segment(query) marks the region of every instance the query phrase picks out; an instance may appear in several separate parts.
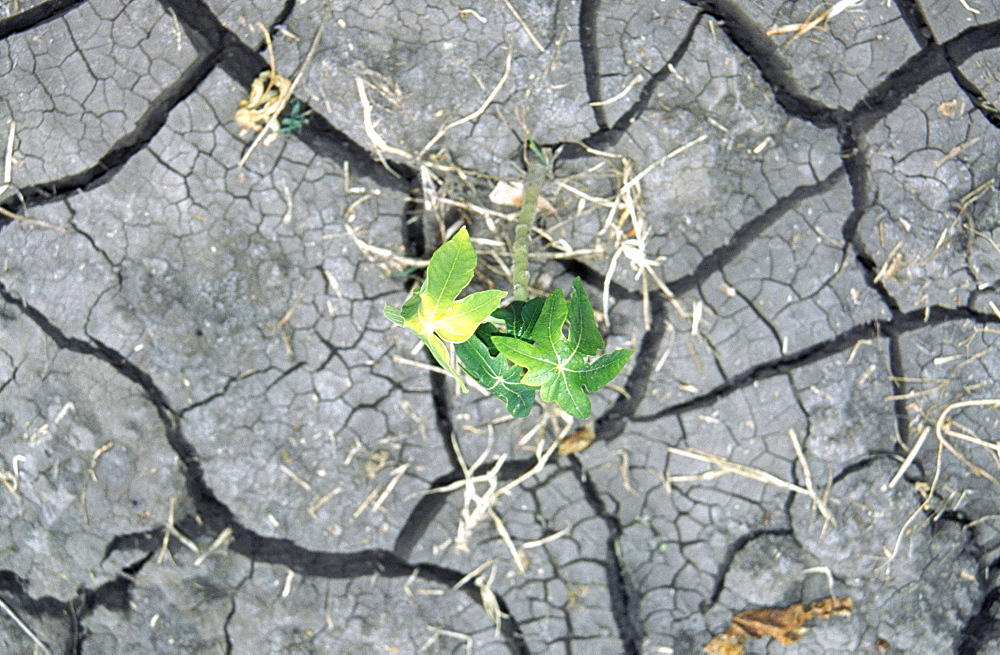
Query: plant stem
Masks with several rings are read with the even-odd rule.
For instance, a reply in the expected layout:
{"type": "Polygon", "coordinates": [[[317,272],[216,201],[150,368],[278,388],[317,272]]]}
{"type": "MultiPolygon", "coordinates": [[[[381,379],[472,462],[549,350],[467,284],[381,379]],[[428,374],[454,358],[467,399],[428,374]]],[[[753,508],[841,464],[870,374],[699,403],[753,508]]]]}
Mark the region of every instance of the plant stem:
{"type": "Polygon", "coordinates": [[[522,195],[522,205],[518,224],[515,230],[513,267],[512,272],[513,293],[515,301],[527,302],[528,298],[529,277],[528,272],[528,256],[530,236],[536,212],[539,193],[546,174],[547,165],[537,148],[529,148],[527,155],[527,170],[522,195]]]}

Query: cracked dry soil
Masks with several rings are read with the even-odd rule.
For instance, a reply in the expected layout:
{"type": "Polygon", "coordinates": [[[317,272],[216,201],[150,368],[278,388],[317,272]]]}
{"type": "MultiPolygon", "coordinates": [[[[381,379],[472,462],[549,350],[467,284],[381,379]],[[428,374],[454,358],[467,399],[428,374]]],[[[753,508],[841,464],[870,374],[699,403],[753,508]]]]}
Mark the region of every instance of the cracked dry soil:
{"type": "Polygon", "coordinates": [[[0,144],[3,157],[0,293],[0,650],[6,653],[349,653],[353,652],[696,653],[742,611],[849,596],[854,613],[818,622],[794,645],[751,639],[749,653],[1000,653],[998,453],[1000,221],[1000,6],[991,0],[862,0],[809,30],[772,28],[806,23],[819,3],[729,0],[410,1],[8,0],[0,5],[0,144]],[[557,456],[502,498],[456,549],[456,529],[469,507],[460,485],[463,461],[496,470],[501,485],[522,476],[566,423],[537,405],[527,419],[506,420],[501,402],[474,391],[460,396],[380,313],[384,303],[400,304],[413,281],[407,262],[428,258],[447,227],[469,224],[487,266],[473,286],[509,288],[504,272],[509,211],[486,199],[495,182],[520,179],[521,141],[527,134],[562,153],[543,193],[556,211],[542,214],[532,278],[541,289],[564,288],[579,274],[598,309],[626,210],[611,203],[629,167],[646,229],[644,253],[673,298],[646,277],[649,326],[643,318],[643,281],[620,255],[610,281],[605,341],[638,351],[614,388],[595,395],[594,442],[579,453],[557,456]],[[269,59],[260,23],[272,36],[277,70],[291,79],[321,30],[295,95],[312,111],[308,125],[250,153],[233,115],[269,59]],[[495,87],[493,103],[421,152],[441,128],[476,111],[495,87]],[[367,130],[359,83],[371,104],[367,130]]]}

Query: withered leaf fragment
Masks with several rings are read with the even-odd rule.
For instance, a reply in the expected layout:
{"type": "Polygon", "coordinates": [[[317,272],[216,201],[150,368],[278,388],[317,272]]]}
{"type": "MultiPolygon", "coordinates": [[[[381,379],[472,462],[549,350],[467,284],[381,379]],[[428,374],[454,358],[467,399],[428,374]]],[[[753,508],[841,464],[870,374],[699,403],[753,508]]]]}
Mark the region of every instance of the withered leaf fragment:
{"type": "Polygon", "coordinates": [[[595,433],[592,425],[588,425],[574,431],[562,439],[559,443],[557,452],[561,456],[578,453],[586,449],[595,440],[595,433]]]}
{"type": "Polygon", "coordinates": [[[743,611],[735,616],[726,632],[715,637],[703,648],[703,652],[712,655],[743,655],[745,642],[749,638],[757,638],[770,637],[785,645],[793,644],[803,636],[808,628],[803,624],[812,619],[824,619],[836,616],[849,616],[853,608],[852,598],[846,597],[841,599],[830,597],[803,606],[800,602],[785,608],[766,608],[743,611]]]}
{"type": "Polygon", "coordinates": [[[280,111],[282,95],[290,92],[291,86],[291,81],[276,72],[269,70],[264,70],[252,82],[249,97],[240,101],[240,107],[235,114],[235,119],[242,129],[241,136],[250,130],[259,132],[267,127],[276,133],[281,127],[277,117],[280,111]]]}

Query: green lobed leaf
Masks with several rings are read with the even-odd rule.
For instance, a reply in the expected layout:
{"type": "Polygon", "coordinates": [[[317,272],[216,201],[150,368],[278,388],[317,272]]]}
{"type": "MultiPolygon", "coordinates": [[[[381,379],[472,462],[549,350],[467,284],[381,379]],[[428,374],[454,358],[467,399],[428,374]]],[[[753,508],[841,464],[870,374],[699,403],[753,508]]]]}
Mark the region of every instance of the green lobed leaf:
{"type": "Polygon", "coordinates": [[[568,304],[561,290],[555,290],[545,300],[531,334],[536,343],[530,343],[512,336],[496,334],[492,338],[493,344],[500,354],[525,370],[520,382],[526,385],[539,387],[542,401],[555,402],[574,417],[587,418],[592,410],[586,391],[594,392],[606,385],[620,372],[631,355],[632,350],[619,350],[602,356],[592,362],[586,360],[604,346],[593,315],[593,309],[578,277],[573,283],[573,290],[568,304]],[[562,331],[568,318],[570,323],[567,337],[562,331]]]}
{"type": "Polygon", "coordinates": [[[573,279],[573,284],[569,305],[569,343],[574,352],[580,352],[586,355],[594,355],[605,346],[594,317],[594,312],[579,277],[573,279]]]}
{"type": "Polygon", "coordinates": [[[478,338],[472,338],[455,346],[456,352],[466,372],[492,394],[504,401],[510,414],[515,417],[527,417],[534,402],[535,388],[519,383],[520,371],[509,364],[505,358],[492,356],[487,345],[478,338]]]}
{"type": "Polygon", "coordinates": [[[532,338],[547,350],[554,352],[556,344],[563,340],[563,328],[568,312],[564,295],[561,289],[556,289],[546,298],[543,305],[536,323],[532,332],[532,338]]]}
{"type": "Polygon", "coordinates": [[[631,349],[620,349],[611,353],[605,354],[580,371],[581,381],[588,391],[593,392],[602,388],[617,376],[623,368],[633,353],[631,349]]]}
{"type": "Polygon", "coordinates": [[[469,339],[483,321],[485,321],[498,306],[507,292],[496,290],[488,290],[471,294],[461,300],[456,302],[445,312],[433,320],[435,330],[441,338],[456,343],[460,343],[469,339]]]}
{"type": "Polygon", "coordinates": [[[564,410],[571,415],[578,418],[586,418],[590,416],[592,407],[590,400],[579,381],[573,378],[578,377],[570,373],[563,373],[554,383],[542,387],[540,395],[544,402],[555,402],[564,410]]]}
{"type": "Polygon", "coordinates": [[[433,254],[429,263],[425,282],[416,295],[418,305],[408,313],[407,308],[412,299],[403,306],[404,326],[424,336],[434,333],[446,341],[460,343],[472,336],[478,326],[497,309],[506,292],[495,290],[477,292],[457,302],[456,297],[471,281],[477,258],[466,228],[462,227],[453,238],[444,244],[433,254]]]}
{"type": "Polygon", "coordinates": [[[415,316],[419,310],[420,306],[420,294],[423,290],[423,286],[420,288],[403,303],[400,312],[404,320],[404,321],[409,320],[415,316]]]}
{"type": "Polygon", "coordinates": [[[499,354],[492,342],[492,337],[498,334],[502,334],[494,323],[485,322],[476,329],[474,337],[484,343],[487,347],[491,357],[495,357],[499,354]]]}
{"type": "Polygon", "coordinates": [[[548,383],[551,378],[555,376],[558,363],[555,353],[537,344],[531,344],[516,338],[501,335],[493,336],[493,342],[495,346],[502,355],[511,361],[528,370],[523,376],[521,382],[528,385],[538,387],[548,383]]]}

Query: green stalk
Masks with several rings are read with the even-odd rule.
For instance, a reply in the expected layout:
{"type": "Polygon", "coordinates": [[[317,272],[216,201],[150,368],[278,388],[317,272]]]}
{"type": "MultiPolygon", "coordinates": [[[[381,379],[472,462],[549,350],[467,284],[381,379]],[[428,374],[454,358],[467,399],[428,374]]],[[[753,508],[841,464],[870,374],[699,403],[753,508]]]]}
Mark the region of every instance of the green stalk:
{"type": "Polygon", "coordinates": [[[529,285],[528,258],[530,235],[537,209],[538,196],[546,175],[547,165],[544,156],[530,139],[527,157],[527,170],[522,195],[522,205],[518,224],[515,230],[513,267],[512,272],[513,295],[515,301],[527,302],[529,285]]]}

